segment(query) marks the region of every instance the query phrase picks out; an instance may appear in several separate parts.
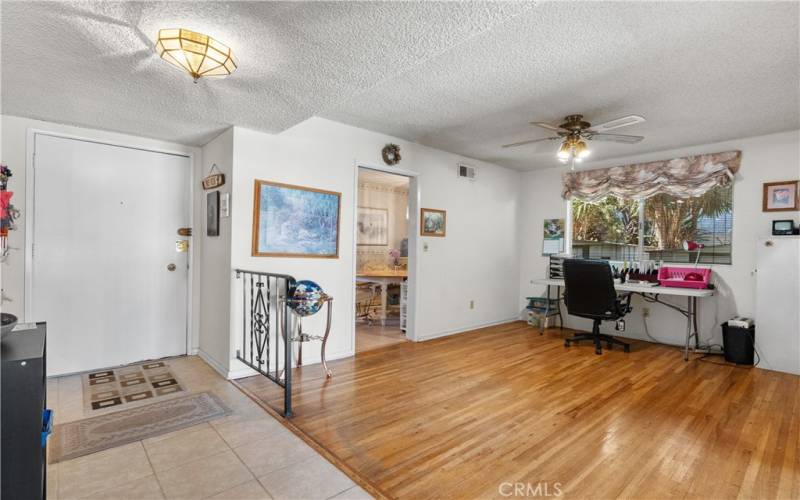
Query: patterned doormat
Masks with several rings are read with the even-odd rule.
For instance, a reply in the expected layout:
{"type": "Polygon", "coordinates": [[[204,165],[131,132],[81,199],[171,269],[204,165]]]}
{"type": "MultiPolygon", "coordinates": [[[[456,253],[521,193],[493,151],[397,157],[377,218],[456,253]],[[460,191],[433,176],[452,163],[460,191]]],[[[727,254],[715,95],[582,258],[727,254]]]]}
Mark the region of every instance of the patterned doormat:
{"type": "Polygon", "coordinates": [[[147,405],[81,420],[56,425],[53,432],[50,463],[71,459],[178,430],[230,414],[231,410],[214,395],[207,392],[203,392],[157,402],[147,405]]]}
{"type": "Polygon", "coordinates": [[[86,414],[98,414],[97,410],[104,410],[110,408],[121,409],[153,403],[154,399],[178,396],[185,394],[183,385],[173,373],[167,363],[163,361],[152,361],[143,363],[98,371],[82,375],[84,402],[84,409],[86,414]]]}

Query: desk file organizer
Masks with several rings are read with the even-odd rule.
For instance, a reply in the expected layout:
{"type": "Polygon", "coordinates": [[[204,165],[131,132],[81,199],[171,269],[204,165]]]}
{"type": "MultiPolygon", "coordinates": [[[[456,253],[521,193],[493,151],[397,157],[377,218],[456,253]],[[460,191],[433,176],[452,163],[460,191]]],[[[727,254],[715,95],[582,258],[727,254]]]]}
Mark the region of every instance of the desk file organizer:
{"type": "Polygon", "coordinates": [[[683,267],[662,266],[659,270],[658,279],[661,285],[669,287],[699,289],[707,289],[711,278],[711,270],[707,268],[683,267]],[[701,279],[697,280],[686,279],[690,275],[696,275],[701,279]]]}

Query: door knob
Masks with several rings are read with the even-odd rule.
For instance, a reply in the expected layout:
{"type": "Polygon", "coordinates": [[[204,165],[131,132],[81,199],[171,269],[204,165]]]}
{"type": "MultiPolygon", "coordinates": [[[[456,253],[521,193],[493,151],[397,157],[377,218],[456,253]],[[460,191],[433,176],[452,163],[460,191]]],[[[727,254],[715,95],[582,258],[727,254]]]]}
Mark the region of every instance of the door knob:
{"type": "Polygon", "coordinates": [[[176,269],[176,265],[173,263],[171,263],[167,265],[167,270],[171,272],[175,271],[176,269]]]}

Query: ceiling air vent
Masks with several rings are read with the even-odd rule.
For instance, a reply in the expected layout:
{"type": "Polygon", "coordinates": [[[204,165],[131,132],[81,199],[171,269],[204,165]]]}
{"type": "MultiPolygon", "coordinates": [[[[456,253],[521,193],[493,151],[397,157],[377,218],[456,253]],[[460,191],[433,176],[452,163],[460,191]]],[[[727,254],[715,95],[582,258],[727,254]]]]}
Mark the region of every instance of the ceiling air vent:
{"type": "Polygon", "coordinates": [[[475,180],[476,176],[476,169],[475,167],[459,164],[458,167],[458,175],[460,178],[464,178],[472,180],[475,180]]]}

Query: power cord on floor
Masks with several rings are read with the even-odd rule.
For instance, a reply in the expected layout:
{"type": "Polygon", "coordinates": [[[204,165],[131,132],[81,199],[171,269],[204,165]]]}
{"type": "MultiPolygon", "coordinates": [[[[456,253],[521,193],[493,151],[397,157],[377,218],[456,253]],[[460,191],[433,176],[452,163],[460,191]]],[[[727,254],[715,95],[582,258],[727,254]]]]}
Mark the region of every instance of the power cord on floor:
{"type": "MultiPolygon", "coordinates": [[[[754,353],[755,357],[755,362],[751,365],[742,365],[726,361],[722,363],[712,362],[712,364],[722,365],[729,366],[734,366],[738,368],[754,368],[758,366],[761,360],[761,356],[755,346],[755,341],[754,336],[748,328],[747,330],[747,334],[750,338],[754,353]]],[[[707,353],[697,359],[702,361],[706,358],[711,354],[716,354],[718,353],[707,353]]],[[[723,352],[719,354],[724,354],[724,349],[723,352]]],[[[719,346],[722,350],[722,346],[719,346]]]]}
{"type": "MultiPolygon", "coordinates": [[[[650,334],[648,325],[647,320],[645,316],[643,316],[643,322],[646,336],[653,341],[657,343],[677,348],[684,349],[685,345],[671,343],[660,340],[654,337],[650,334]]],[[[704,353],[704,357],[711,355],[719,355],[723,354],[723,346],[716,344],[706,344],[698,346],[699,350],[700,349],[712,351],[715,348],[719,349],[719,352],[712,352],[704,353]]]]}
{"type": "MultiPolygon", "coordinates": [[[[710,351],[716,348],[720,351],[708,352],[704,353],[698,360],[704,360],[710,356],[715,355],[724,355],[724,347],[719,344],[707,344],[698,346],[699,349],[710,351]]],[[[686,346],[662,341],[654,337],[650,334],[646,316],[642,316],[646,336],[653,341],[662,344],[669,346],[683,349],[686,346]]],[[[755,346],[755,341],[754,336],[748,328],[747,332],[750,338],[756,359],[754,365],[739,365],[733,364],[738,367],[751,368],[757,367],[761,361],[761,356],[755,346]]],[[[656,301],[645,296],[641,297],[647,302],[656,302],[656,301]]],[[[732,363],[725,362],[723,363],[715,363],[713,364],[728,365],[732,363]]]]}

